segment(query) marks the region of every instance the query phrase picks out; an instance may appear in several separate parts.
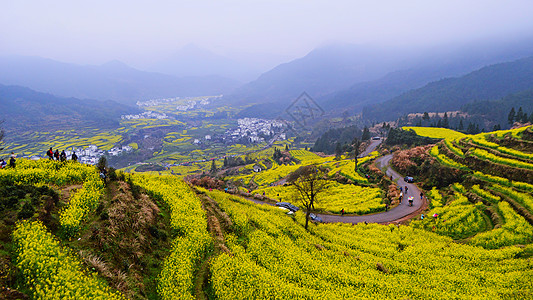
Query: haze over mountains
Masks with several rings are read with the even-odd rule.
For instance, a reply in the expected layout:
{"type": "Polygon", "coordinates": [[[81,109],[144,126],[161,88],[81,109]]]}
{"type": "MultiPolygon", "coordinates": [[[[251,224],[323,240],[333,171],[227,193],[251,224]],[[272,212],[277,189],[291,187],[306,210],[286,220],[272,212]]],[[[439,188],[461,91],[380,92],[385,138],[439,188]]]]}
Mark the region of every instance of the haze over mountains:
{"type": "Polygon", "coordinates": [[[533,54],[533,40],[522,40],[497,45],[489,43],[475,43],[454,47],[415,50],[409,49],[375,49],[352,45],[330,46],[316,49],[303,58],[281,65],[262,75],[256,80],[239,88],[226,98],[231,102],[260,103],[258,106],[250,108],[243,114],[269,116],[277,114],[305,90],[327,110],[348,111],[352,113],[361,111],[364,106],[385,101],[411,89],[418,88],[430,82],[448,77],[462,75],[491,64],[509,61],[528,56],[533,54]],[[276,105],[269,105],[265,103],[276,103],[276,105]]]}
{"type": "Polygon", "coordinates": [[[154,98],[198,96],[203,95],[217,95],[229,92],[240,84],[236,81],[218,76],[176,77],[175,76],[138,70],[118,61],[112,61],[99,66],[70,64],[37,57],[15,56],[0,57],[0,83],[8,85],[18,85],[28,87],[35,90],[65,97],[74,97],[82,99],[113,100],[128,104],[134,104],[140,100],[146,100],[154,98]]]}
{"type": "Polygon", "coordinates": [[[5,117],[3,125],[9,129],[15,129],[39,130],[44,131],[66,129],[74,129],[90,125],[100,128],[113,127],[118,125],[121,115],[135,113],[139,111],[134,108],[122,105],[113,101],[80,100],[75,98],[65,98],[35,91],[28,88],[17,86],[7,86],[0,84],[0,110],[5,117]]]}
{"type": "Polygon", "coordinates": [[[186,46],[172,57],[164,59],[152,67],[168,74],[138,70],[118,61],[112,61],[99,66],[70,64],[37,57],[13,56],[0,57],[0,84],[22,86],[61,97],[73,97],[81,99],[112,100],[131,105],[140,100],[159,98],[225,94],[222,103],[226,105],[254,105],[241,112],[238,116],[261,117],[275,117],[304,91],[310,95],[327,111],[337,114],[347,111],[351,114],[361,112],[365,106],[365,117],[370,120],[393,119],[407,112],[458,109],[468,102],[475,100],[495,100],[511,94],[532,88],[529,60],[519,60],[510,65],[482,69],[470,75],[466,74],[484,67],[533,55],[533,39],[525,39],[504,43],[474,42],[453,47],[427,48],[397,48],[375,47],[347,44],[332,44],[316,48],[303,57],[277,66],[245,84],[216,74],[245,78],[254,72],[254,68],[192,45],[186,46]],[[453,96],[454,100],[439,98],[439,94],[444,97],[453,96]],[[468,89],[484,94],[478,95],[468,89]],[[384,102],[388,105],[377,105],[384,102]]]}
{"type": "Polygon", "coordinates": [[[485,67],[460,77],[442,79],[428,84],[421,88],[412,90],[383,103],[375,104],[365,108],[363,116],[370,120],[393,120],[400,116],[408,113],[423,112],[443,112],[461,109],[466,103],[485,100],[495,100],[514,93],[528,90],[533,88],[533,56],[511,62],[496,64],[485,67]]]}

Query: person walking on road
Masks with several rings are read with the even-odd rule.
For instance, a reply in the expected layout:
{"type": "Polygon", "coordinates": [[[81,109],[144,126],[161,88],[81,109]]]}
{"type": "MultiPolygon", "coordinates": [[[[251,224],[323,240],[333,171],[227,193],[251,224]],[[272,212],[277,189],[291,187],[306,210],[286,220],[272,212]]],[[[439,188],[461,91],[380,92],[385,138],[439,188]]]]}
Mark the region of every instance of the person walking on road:
{"type": "Polygon", "coordinates": [[[405,190],[406,195],[408,191],[408,187],[406,185],[405,190]]]}
{"type": "Polygon", "coordinates": [[[341,211],[341,216],[343,216],[345,212],[343,208],[341,211]]]}
{"type": "Polygon", "coordinates": [[[421,191],[420,195],[420,199],[423,200],[423,193],[421,191]]]}

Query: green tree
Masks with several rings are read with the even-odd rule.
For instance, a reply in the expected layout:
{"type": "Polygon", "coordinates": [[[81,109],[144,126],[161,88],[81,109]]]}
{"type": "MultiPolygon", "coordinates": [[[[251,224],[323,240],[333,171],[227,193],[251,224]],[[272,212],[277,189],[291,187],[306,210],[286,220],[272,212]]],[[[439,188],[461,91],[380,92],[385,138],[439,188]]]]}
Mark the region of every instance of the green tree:
{"type": "Polygon", "coordinates": [[[336,160],[340,160],[341,159],[342,151],[341,145],[338,141],[336,144],[335,153],[335,158],[336,160]]]}
{"type": "Polygon", "coordinates": [[[524,114],[522,107],[519,107],[519,109],[517,113],[516,114],[515,120],[518,122],[523,122],[524,114]]]}
{"type": "Polygon", "coordinates": [[[327,185],[326,172],[321,168],[320,168],[315,165],[307,165],[299,168],[295,171],[288,175],[287,180],[297,192],[299,198],[299,202],[304,208],[306,212],[306,217],[305,228],[307,231],[310,214],[315,208],[315,204],[318,200],[318,195],[324,191],[327,185]]]}
{"type": "Polygon", "coordinates": [[[96,166],[97,167],[99,171],[103,172],[107,169],[108,165],[107,164],[107,160],[105,156],[101,156],[98,161],[98,162],[96,166]]]}
{"type": "Polygon", "coordinates": [[[213,158],[210,171],[211,173],[215,173],[217,170],[216,164],[214,159],[213,158]]]}
{"type": "Polygon", "coordinates": [[[361,139],[362,141],[366,141],[370,139],[370,133],[368,128],[366,127],[364,127],[364,128],[361,139]]]}
{"type": "Polygon", "coordinates": [[[429,121],[430,118],[428,112],[424,112],[423,115],[422,119],[425,121],[429,121]]]}
{"type": "Polygon", "coordinates": [[[512,107],[508,115],[508,121],[511,126],[513,124],[515,120],[516,114],[514,107],[512,107]]]}
{"type": "Polygon", "coordinates": [[[442,127],[447,128],[449,128],[449,122],[447,112],[445,112],[442,120],[442,127]]]}

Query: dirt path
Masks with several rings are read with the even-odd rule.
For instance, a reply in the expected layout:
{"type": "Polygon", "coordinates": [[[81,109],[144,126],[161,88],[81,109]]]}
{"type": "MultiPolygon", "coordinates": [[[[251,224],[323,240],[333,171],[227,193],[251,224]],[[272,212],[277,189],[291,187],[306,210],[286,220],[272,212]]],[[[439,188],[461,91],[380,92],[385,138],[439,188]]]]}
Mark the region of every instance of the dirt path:
{"type": "Polygon", "coordinates": [[[205,293],[206,287],[208,285],[209,275],[209,270],[211,259],[223,252],[230,253],[230,251],[225,244],[224,232],[227,232],[231,230],[232,222],[230,217],[220,209],[217,203],[212,199],[206,195],[199,194],[197,190],[196,192],[202,202],[202,206],[207,215],[208,229],[213,238],[213,251],[207,254],[199,265],[195,278],[194,286],[196,299],[201,300],[209,299],[205,293]]]}

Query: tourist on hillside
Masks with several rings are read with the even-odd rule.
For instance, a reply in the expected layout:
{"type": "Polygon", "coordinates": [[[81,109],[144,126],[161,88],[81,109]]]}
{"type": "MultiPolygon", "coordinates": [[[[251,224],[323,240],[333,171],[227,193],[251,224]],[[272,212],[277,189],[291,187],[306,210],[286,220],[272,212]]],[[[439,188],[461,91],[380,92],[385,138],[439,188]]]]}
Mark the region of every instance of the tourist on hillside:
{"type": "Polygon", "coordinates": [[[65,151],[63,150],[60,155],[60,159],[62,162],[66,161],[67,157],[65,151]]]}
{"type": "Polygon", "coordinates": [[[72,161],[75,161],[76,162],[78,158],[78,157],[74,151],[71,157],[72,161]]]}
{"type": "Polygon", "coordinates": [[[15,168],[16,164],[15,157],[17,156],[12,152],[10,159],[9,164],[11,168],[15,168]]]}
{"type": "Polygon", "coordinates": [[[387,212],[389,208],[389,204],[387,202],[385,206],[385,211],[387,212]]]}
{"type": "Polygon", "coordinates": [[[52,147],[50,147],[50,148],[46,153],[46,154],[50,160],[53,160],[54,158],[54,153],[52,147]]]}
{"type": "Polygon", "coordinates": [[[104,167],[104,169],[102,169],[99,175],[102,180],[104,184],[104,186],[107,186],[107,171],[104,167]]]}
{"type": "Polygon", "coordinates": [[[343,216],[345,212],[343,208],[341,211],[341,216],[343,216]]]}
{"type": "Polygon", "coordinates": [[[6,168],[4,167],[8,164],[7,163],[4,159],[0,159],[0,168],[6,168]]]}
{"type": "Polygon", "coordinates": [[[58,150],[56,148],[55,154],[54,152],[54,156],[55,160],[59,160],[60,154],[58,150]]]}

